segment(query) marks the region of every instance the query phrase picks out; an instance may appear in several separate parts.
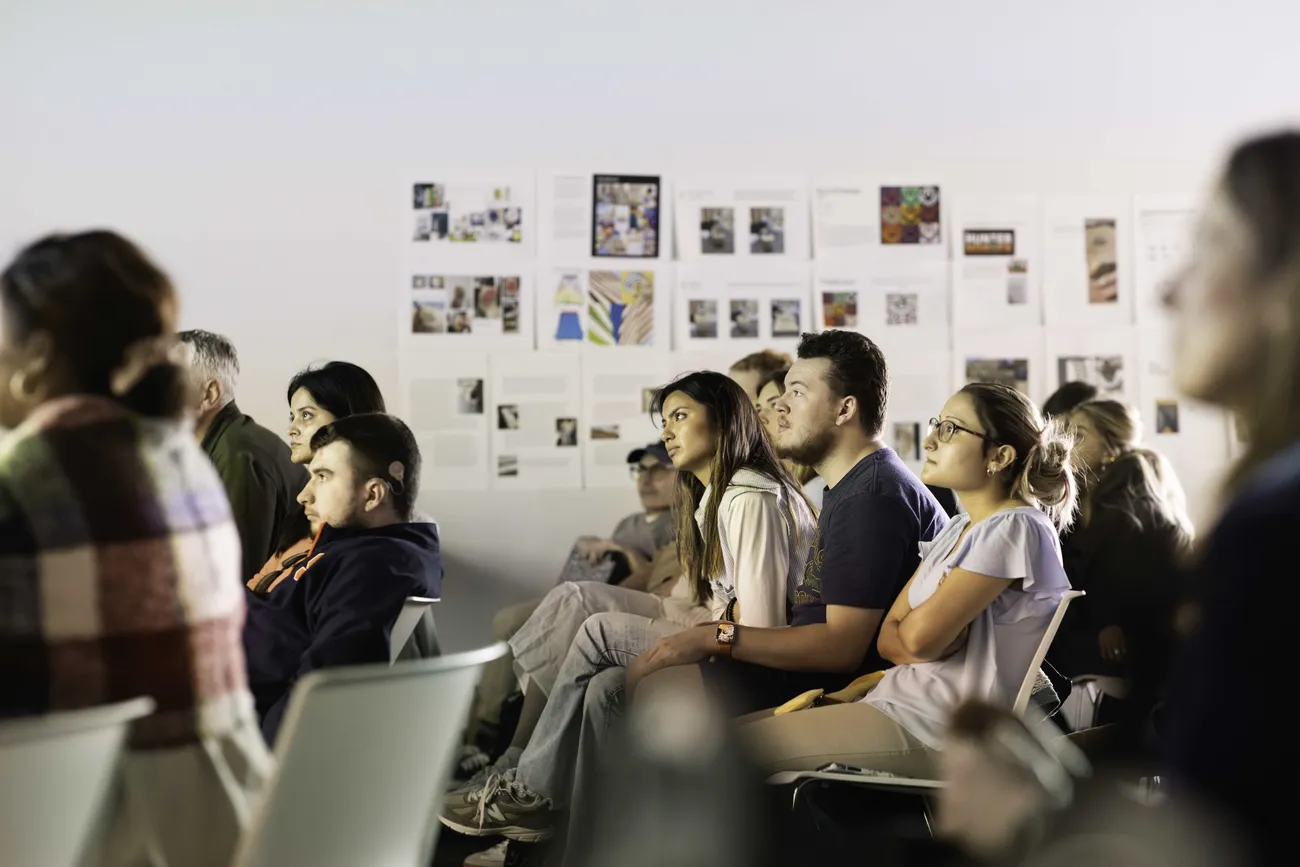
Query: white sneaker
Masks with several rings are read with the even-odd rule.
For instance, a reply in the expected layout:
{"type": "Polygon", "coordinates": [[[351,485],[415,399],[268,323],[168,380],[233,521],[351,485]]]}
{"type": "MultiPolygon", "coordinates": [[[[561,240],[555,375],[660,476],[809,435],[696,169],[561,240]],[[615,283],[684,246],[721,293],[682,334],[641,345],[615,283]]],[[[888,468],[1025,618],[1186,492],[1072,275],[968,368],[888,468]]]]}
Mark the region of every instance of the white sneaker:
{"type": "Polygon", "coordinates": [[[465,859],[463,863],[464,867],[500,867],[504,865],[507,853],[508,840],[504,840],[496,845],[484,851],[472,854],[465,859]]]}

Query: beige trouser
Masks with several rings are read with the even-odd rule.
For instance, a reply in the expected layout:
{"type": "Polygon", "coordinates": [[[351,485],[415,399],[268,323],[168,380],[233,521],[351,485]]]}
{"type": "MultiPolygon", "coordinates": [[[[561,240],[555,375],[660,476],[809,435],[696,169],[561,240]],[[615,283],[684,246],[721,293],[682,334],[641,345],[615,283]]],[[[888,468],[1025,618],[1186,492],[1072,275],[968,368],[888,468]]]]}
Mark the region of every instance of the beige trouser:
{"type": "MultiPolygon", "coordinates": [[[[518,686],[513,654],[508,651],[505,655],[485,666],[477,694],[469,738],[471,742],[482,726],[494,726],[500,723],[501,705],[518,686]]],[[[492,620],[492,642],[508,642],[544,600],[537,598],[498,610],[492,620]]]]}
{"type": "Polygon", "coordinates": [[[777,716],[768,715],[742,724],[740,731],[750,746],[764,773],[791,770],[814,770],[830,762],[852,765],[863,769],[878,770],[904,776],[933,779],[937,773],[936,754],[887,715],[867,704],[854,702],[806,709],[777,716]]]}

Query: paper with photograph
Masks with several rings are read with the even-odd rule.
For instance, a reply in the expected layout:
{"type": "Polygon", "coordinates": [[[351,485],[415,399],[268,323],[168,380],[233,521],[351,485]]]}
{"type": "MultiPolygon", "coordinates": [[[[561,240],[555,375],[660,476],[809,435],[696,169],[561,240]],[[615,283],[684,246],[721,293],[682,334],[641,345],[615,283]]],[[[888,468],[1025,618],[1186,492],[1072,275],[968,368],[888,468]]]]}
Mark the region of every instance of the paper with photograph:
{"type": "Polygon", "coordinates": [[[1120,195],[1048,199],[1045,204],[1045,248],[1044,287],[1045,322],[1050,327],[1126,326],[1133,324],[1134,294],[1131,275],[1129,224],[1132,203],[1120,195]]]}
{"type": "Polygon", "coordinates": [[[453,352],[403,351],[400,360],[401,384],[399,406],[390,405],[390,411],[397,412],[410,427],[420,449],[422,458],[421,491],[487,489],[489,480],[487,356],[482,352],[464,351],[453,352]]]}
{"type": "Polygon", "coordinates": [[[816,265],[813,291],[820,307],[816,320],[820,327],[856,330],[877,340],[891,332],[912,334],[925,340],[927,345],[946,350],[950,347],[948,304],[949,265],[942,261],[911,263],[896,261],[854,265],[847,263],[816,265]]]}
{"type": "Polygon", "coordinates": [[[1045,366],[1044,332],[1039,327],[998,331],[957,331],[953,333],[953,381],[955,385],[978,381],[999,382],[1019,389],[1037,404],[1041,403],[1050,391],[1045,366]]]}
{"type": "Polygon", "coordinates": [[[806,181],[795,177],[755,177],[746,179],[694,180],[679,181],[675,185],[675,218],[679,259],[687,261],[755,258],[766,262],[783,259],[802,261],[810,256],[810,227],[806,181]]]}
{"type": "Polygon", "coordinates": [[[506,490],[534,490],[583,487],[581,451],[588,435],[582,429],[579,358],[571,355],[548,353],[495,353],[489,357],[489,384],[492,397],[491,462],[489,469],[492,488],[506,490]]]}
{"type": "Polygon", "coordinates": [[[1190,254],[1196,213],[1194,200],[1189,196],[1139,196],[1134,199],[1134,284],[1137,324],[1142,327],[1165,327],[1169,321],[1163,303],[1169,281],[1186,262],[1190,254]]]}
{"type": "Polygon", "coordinates": [[[589,435],[583,447],[584,478],[586,488],[628,488],[632,485],[626,460],[629,452],[659,438],[660,432],[650,415],[650,402],[655,392],[672,378],[673,363],[667,355],[610,355],[583,357],[581,368],[582,394],[582,416],[586,421],[589,435]]]}
{"type": "Polygon", "coordinates": [[[935,179],[872,178],[861,176],[815,178],[811,188],[814,258],[820,262],[885,258],[909,261],[942,259],[946,257],[945,210],[942,185],[935,179]]]}
{"type": "Polygon", "coordinates": [[[1194,521],[1206,519],[1220,489],[1225,468],[1245,445],[1237,441],[1231,415],[1218,408],[1191,400],[1179,394],[1173,383],[1169,329],[1154,327],[1138,331],[1134,340],[1137,346],[1136,374],[1137,391],[1131,403],[1137,408],[1142,425],[1144,444],[1158,451],[1170,461],[1190,504],[1201,504],[1201,511],[1191,514],[1194,521]]]}
{"type": "Polygon", "coordinates": [[[491,177],[469,177],[434,173],[416,177],[406,188],[409,197],[406,239],[414,249],[487,248],[498,251],[531,251],[533,227],[536,223],[534,177],[532,173],[502,172],[491,177]]]}
{"type": "Polygon", "coordinates": [[[801,332],[811,329],[810,268],[807,263],[779,262],[760,264],[753,262],[719,263],[684,263],[677,267],[677,290],[674,301],[676,348],[683,351],[733,350],[743,355],[770,346],[793,349],[801,332]]]}
{"type": "Polygon", "coordinates": [[[953,380],[951,354],[945,346],[922,345],[906,333],[890,332],[878,341],[889,365],[890,379],[889,401],[884,429],[885,440],[918,475],[925,459],[923,444],[929,418],[939,416],[945,403],[958,386],[953,380]]]}
{"type": "Polygon", "coordinates": [[[1103,329],[1048,329],[1045,335],[1046,352],[1050,367],[1048,389],[1049,393],[1068,381],[1083,381],[1098,388],[1098,398],[1118,400],[1131,403],[1137,401],[1137,335],[1134,329],[1125,327],[1103,329]]]}
{"type": "Polygon", "coordinates": [[[544,258],[579,262],[587,258],[666,259],[671,255],[665,248],[664,228],[668,225],[665,209],[666,204],[662,176],[651,172],[620,172],[562,171],[546,170],[539,175],[539,207],[542,223],[539,235],[539,252],[544,258]]]}
{"type": "Polygon", "coordinates": [[[671,326],[671,270],[667,266],[612,259],[606,267],[571,267],[544,265],[539,268],[536,294],[537,343],[538,349],[576,352],[591,351],[669,350],[671,326]]]}
{"type": "Polygon", "coordinates": [[[1042,323],[1041,285],[1043,265],[1040,240],[1043,203],[1036,196],[962,196],[955,201],[953,227],[952,313],[954,326],[962,329],[1036,327],[1042,323]]]}
{"type": "Polygon", "coordinates": [[[532,276],[526,269],[506,273],[478,274],[416,273],[407,277],[409,319],[402,330],[406,339],[422,348],[509,348],[525,350],[534,348],[532,276]]]}

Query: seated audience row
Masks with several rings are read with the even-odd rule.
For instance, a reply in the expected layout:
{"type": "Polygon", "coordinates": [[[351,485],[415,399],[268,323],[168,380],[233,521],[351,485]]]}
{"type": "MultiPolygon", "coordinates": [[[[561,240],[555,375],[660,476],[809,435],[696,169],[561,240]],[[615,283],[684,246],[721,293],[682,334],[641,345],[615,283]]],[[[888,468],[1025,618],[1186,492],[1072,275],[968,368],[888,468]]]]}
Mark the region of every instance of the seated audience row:
{"type": "MultiPolygon", "coordinates": [[[[833,760],[901,774],[931,776],[952,711],[970,698],[1008,709],[1051,618],[1071,585],[1090,591],[1065,623],[1051,656],[1068,674],[1130,674],[1147,699],[1160,692],[1177,589],[1172,577],[1192,538],[1182,493],[1165,459],[1142,446],[1133,410],[1080,387],[1062,389],[1040,412],[1014,388],[967,384],[930,421],[919,480],[882,441],[888,370],[881,349],[861,334],[830,331],[803,336],[796,361],[767,351],[742,359],[729,373],[694,372],[662,387],[653,403],[662,441],[632,453],[645,510],[605,540],[580,539],[574,563],[621,560],[617,581],[564,581],[506,626],[525,701],[512,750],[447,796],[439,818],[462,833],[530,841],[586,828],[594,770],[627,703],[654,703],[669,689],[724,703],[765,770],[811,769],[833,760]],[[933,491],[955,491],[964,510],[950,519],[933,491]],[[820,478],[820,510],[802,488],[820,478]],[[663,498],[673,489],[676,528],[663,498]]],[[[238,361],[230,342],[205,331],[176,336],[177,300],[169,280],[135,245],[108,231],[46,238],[24,249],[0,277],[0,423],[12,430],[0,443],[0,660],[0,715],[36,714],[152,695],[158,712],[135,725],[102,863],[224,864],[273,764],[269,751],[295,682],[317,667],[387,661],[390,629],[407,595],[439,595],[443,575],[437,526],[415,516],[421,457],[408,427],[388,414],[369,374],[342,363],[302,374],[291,383],[289,448],[235,407],[238,361]]],[[[1293,228],[1300,224],[1300,136],[1277,136],[1240,148],[1199,231],[1207,253],[1173,284],[1179,381],[1184,392],[1237,409],[1251,426],[1250,452],[1230,484],[1237,495],[1195,567],[1202,622],[1173,690],[1172,769],[1178,788],[1212,800],[1271,847],[1278,813],[1249,790],[1253,716],[1229,716],[1205,697],[1203,671],[1250,671],[1243,622],[1274,640],[1278,631],[1242,615],[1229,583],[1271,575],[1263,553],[1235,559],[1244,545],[1284,539],[1293,491],[1290,371],[1268,375],[1287,354],[1296,320],[1293,228]],[[1252,275],[1251,296],[1239,292],[1226,270],[1252,275]],[[1221,755],[1208,749],[1224,731],[1237,748],[1221,755]]],[[[509,672],[483,690],[498,708],[509,672]]]]}

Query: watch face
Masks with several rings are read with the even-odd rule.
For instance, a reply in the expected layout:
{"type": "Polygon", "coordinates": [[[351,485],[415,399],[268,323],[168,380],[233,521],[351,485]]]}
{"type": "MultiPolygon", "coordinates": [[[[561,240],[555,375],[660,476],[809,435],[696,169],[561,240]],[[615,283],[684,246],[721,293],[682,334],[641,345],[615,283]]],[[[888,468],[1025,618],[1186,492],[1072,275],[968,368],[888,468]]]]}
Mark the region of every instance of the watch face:
{"type": "Polygon", "coordinates": [[[716,642],[727,644],[733,643],[735,638],[735,624],[726,623],[718,625],[716,642]]]}

